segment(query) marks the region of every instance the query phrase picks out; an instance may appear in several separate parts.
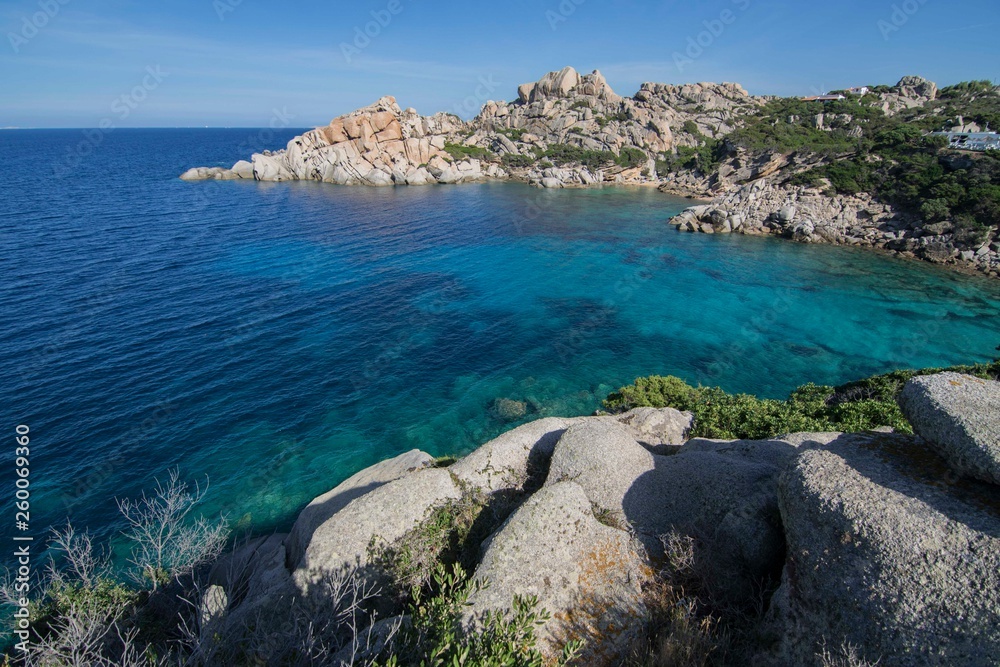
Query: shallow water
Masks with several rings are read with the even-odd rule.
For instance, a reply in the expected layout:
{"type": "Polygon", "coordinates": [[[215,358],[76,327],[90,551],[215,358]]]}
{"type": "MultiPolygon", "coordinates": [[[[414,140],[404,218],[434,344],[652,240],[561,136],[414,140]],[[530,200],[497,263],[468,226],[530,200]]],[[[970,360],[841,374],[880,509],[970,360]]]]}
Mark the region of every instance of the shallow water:
{"type": "MultiPolygon", "coordinates": [[[[0,304],[7,325],[0,331],[0,428],[26,423],[32,428],[35,528],[67,516],[102,533],[115,527],[115,496],[134,495],[174,465],[187,477],[210,477],[209,506],[259,530],[287,527],[302,505],[364,466],[415,447],[436,455],[462,454],[510,427],[488,410],[497,397],[528,401],[532,417],[590,414],[608,392],[640,375],[659,373],[776,398],[805,382],[837,383],[892,369],[989,360],[1000,342],[1000,284],[862,250],[793,244],[775,239],[679,233],[665,222],[687,203],[647,189],[541,191],[513,184],[383,189],[347,188],[308,183],[181,182],[175,177],[191,165],[232,164],[261,136],[246,130],[120,130],[110,135],[65,178],[52,178],[52,165],[64,162],[80,131],[1,132],[0,153],[11,166],[0,193],[5,212],[0,245],[0,304]]],[[[279,146],[298,131],[290,131],[254,149],[279,146]]]]}

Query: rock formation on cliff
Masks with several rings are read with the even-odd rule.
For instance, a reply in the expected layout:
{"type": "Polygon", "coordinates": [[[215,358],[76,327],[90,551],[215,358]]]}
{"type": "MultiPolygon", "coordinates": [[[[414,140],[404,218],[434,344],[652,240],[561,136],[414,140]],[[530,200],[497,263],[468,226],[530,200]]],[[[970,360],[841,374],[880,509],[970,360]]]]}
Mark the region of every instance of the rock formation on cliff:
{"type": "Polygon", "coordinates": [[[760,101],[735,84],[702,84],[675,86],[646,83],[634,98],[618,96],[598,71],[582,76],[569,66],[518,88],[518,99],[509,103],[488,101],[476,118],[466,123],[454,115],[421,116],[412,109],[402,110],[390,96],[293,139],[284,150],[254,154],[251,164],[241,160],[232,168],[192,168],[180,177],[186,180],[253,178],[266,181],[305,180],[368,186],[446,184],[488,180],[505,180],[511,176],[545,187],[623,183],[655,182],[655,157],[674,148],[674,132],[690,122],[712,135],[726,133],[760,101]],[[572,163],[545,165],[540,156],[552,146],[569,146],[578,150],[599,152],[613,158],[627,148],[642,151],[641,164],[589,166],[572,163]],[[446,150],[446,144],[480,149],[484,159],[457,157],[446,150]]]}
{"type": "MultiPolygon", "coordinates": [[[[422,117],[412,109],[402,110],[391,96],[292,139],[283,150],[259,153],[230,167],[191,168],[180,177],[186,180],[312,180],[339,184],[376,186],[445,184],[514,179],[545,188],[581,187],[605,184],[651,184],[670,194],[715,199],[711,207],[696,206],[673,220],[683,230],[717,233],[776,234],[797,240],[878,247],[894,253],[975,268],[987,274],[1000,275],[1000,256],[993,229],[982,235],[957,234],[947,216],[930,224],[918,210],[903,212],[859,187],[832,196],[828,180],[807,187],[793,180],[850,156],[791,149],[749,149],[730,140],[779,98],[752,97],[738,84],[644,84],[632,98],[617,95],[599,71],[581,75],[570,66],[519,87],[516,101],[485,103],[477,117],[467,122],[445,113],[422,117]],[[713,151],[710,166],[677,158],[713,151]]],[[[864,99],[888,118],[947,115],[950,106],[939,107],[937,85],[920,77],[905,76],[894,87],[879,86],[864,99]]],[[[816,113],[805,118],[794,115],[773,120],[822,135],[850,130],[851,143],[860,142],[870,121],[862,108],[860,120],[847,113],[816,113]]],[[[968,169],[969,158],[957,157],[944,165],[953,172],[968,169]]]]}

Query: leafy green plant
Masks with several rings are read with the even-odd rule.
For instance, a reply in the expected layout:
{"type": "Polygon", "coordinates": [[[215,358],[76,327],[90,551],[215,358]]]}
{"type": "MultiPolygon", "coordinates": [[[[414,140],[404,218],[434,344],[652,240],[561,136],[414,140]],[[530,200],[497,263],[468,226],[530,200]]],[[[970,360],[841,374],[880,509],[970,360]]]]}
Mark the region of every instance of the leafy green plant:
{"type": "Polygon", "coordinates": [[[703,136],[696,122],[689,119],[684,122],[682,126],[683,131],[696,137],[701,137],[703,136]]]}
{"type": "Polygon", "coordinates": [[[477,563],[479,543],[488,536],[486,530],[494,526],[477,523],[488,506],[488,499],[479,489],[467,489],[460,499],[447,501],[431,509],[426,518],[393,544],[380,544],[375,539],[369,549],[373,557],[388,573],[399,595],[403,595],[416,588],[426,588],[432,581],[435,570],[439,564],[461,564],[471,569],[477,563]]]}
{"type": "Polygon", "coordinates": [[[647,163],[648,157],[645,152],[640,149],[634,147],[626,146],[621,149],[616,161],[619,166],[626,168],[634,168],[647,163]]]}
{"type": "Polygon", "coordinates": [[[505,167],[512,168],[529,168],[537,161],[532,156],[511,154],[508,153],[502,156],[502,163],[505,167]]]}
{"type": "Polygon", "coordinates": [[[426,598],[421,589],[415,589],[408,609],[409,623],[391,648],[391,655],[378,664],[384,667],[401,667],[405,665],[417,665],[429,667],[541,667],[547,664],[563,666],[574,663],[582,648],[581,642],[568,642],[556,662],[548,663],[537,646],[536,628],[549,620],[549,613],[539,609],[537,596],[515,596],[511,611],[490,611],[476,619],[469,630],[463,629],[463,615],[469,604],[470,597],[487,587],[487,582],[470,580],[461,566],[457,565],[450,569],[440,563],[433,572],[434,586],[438,593],[426,598]]]}
{"type": "Polygon", "coordinates": [[[475,159],[484,160],[493,160],[497,157],[493,152],[481,147],[450,143],[446,143],[444,148],[445,152],[455,160],[475,159]]]}
{"type": "Polygon", "coordinates": [[[638,407],[669,407],[694,413],[695,420],[691,436],[727,439],[764,439],[792,432],[825,431],[859,432],[887,426],[905,434],[913,431],[898,406],[896,398],[907,380],[915,376],[950,371],[991,379],[1000,379],[1000,360],[989,364],[980,364],[939,369],[935,368],[910,371],[897,371],[834,387],[806,385],[797,389],[785,400],[762,399],[745,394],[730,394],[717,387],[693,387],[679,378],[655,376],[637,379],[634,383],[608,396],[604,403],[605,409],[611,412],[623,412],[638,407]]]}
{"type": "Polygon", "coordinates": [[[552,144],[542,153],[541,157],[547,158],[556,165],[579,164],[594,170],[615,163],[618,158],[611,151],[597,151],[567,144],[552,144]]]}

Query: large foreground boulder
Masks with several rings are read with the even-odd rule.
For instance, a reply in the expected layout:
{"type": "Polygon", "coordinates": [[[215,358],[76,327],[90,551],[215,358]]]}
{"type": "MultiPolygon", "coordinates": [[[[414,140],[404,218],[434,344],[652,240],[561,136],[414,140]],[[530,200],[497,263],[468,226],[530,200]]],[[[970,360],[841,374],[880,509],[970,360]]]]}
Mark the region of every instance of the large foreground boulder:
{"type": "Polygon", "coordinates": [[[569,419],[547,418],[525,424],[506,433],[482,446],[450,467],[450,471],[461,480],[488,492],[494,492],[505,489],[523,489],[526,485],[530,488],[538,478],[545,479],[553,451],[557,442],[575,420],[569,419]]]}
{"type": "Polygon", "coordinates": [[[581,487],[592,503],[615,520],[625,524],[624,500],[638,478],[654,469],[655,464],[654,455],[636,441],[629,428],[612,418],[591,418],[574,423],[561,438],[555,448],[546,485],[550,486],[565,481],[573,481],[581,487]]]}
{"type": "Polygon", "coordinates": [[[316,529],[329,520],[352,501],[388,483],[396,480],[416,470],[430,466],[434,459],[430,455],[418,450],[413,450],[391,459],[383,461],[358,472],[330,491],[316,498],[300,512],[286,543],[288,566],[293,567],[300,561],[316,529]]]}
{"type": "Polygon", "coordinates": [[[795,456],[799,445],[783,440],[747,441],[719,441],[696,439],[685,444],[675,456],[657,458],[655,471],[637,481],[632,492],[625,499],[626,515],[649,536],[676,532],[696,538],[696,568],[716,595],[739,603],[750,600],[755,590],[779,575],[784,555],[784,539],[778,507],[777,481],[781,472],[795,456]]]}
{"type": "Polygon", "coordinates": [[[854,645],[869,661],[888,666],[1000,664],[1000,508],[995,487],[971,481],[943,485],[945,463],[906,435],[845,435],[823,447],[805,450],[782,476],[778,496],[789,549],[780,587],[772,601],[772,613],[781,636],[778,664],[817,665],[820,646],[854,645]]]}
{"type": "Polygon", "coordinates": [[[661,448],[681,445],[686,441],[693,424],[694,417],[692,413],[679,411],[672,408],[664,408],[660,409],[646,407],[634,409],[617,417],[618,421],[630,428],[635,439],[642,444],[652,448],[661,448]]]}
{"type": "Polygon", "coordinates": [[[924,438],[948,463],[958,473],[1000,485],[1000,383],[951,372],[913,378],[905,385],[899,400],[901,408],[917,434],[924,438]]]}
{"type": "Polygon", "coordinates": [[[590,501],[582,488],[574,482],[562,482],[544,488],[533,495],[490,540],[482,561],[474,574],[477,579],[488,581],[489,586],[472,597],[469,617],[473,618],[489,610],[511,608],[515,595],[538,597],[540,606],[552,614],[551,620],[539,629],[540,648],[550,657],[556,657],[568,640],[581,639],[588,643],[580,665],[621,665],[630,644],[641,630],[644,613],[641,584],[651,573],[634,548],[627,533],[601,524],[594,516],[590,501]]]}
{"type": "Polygon", "coordinates": [[[610,417],[581,419],[570,427],[555,446],[547,486],[571,480],[582,488],[603,521],[633,531],[654,561],[664,556],[663,537],[673,533],[696,538],[697,569],[718,596],[733,600],[745,599],[761,582],[778,577],[783,560],[784,543],[777,503],[777,477],[796,452],[796,446],[783,440],[725,442],[693,439],[673,455],[656,455],[635,439],[636,431],[610,417]]]}
{"type": "Polygon", "coordinates": [[[372,545],[393,543],[422,521],[433,507],[450,499],[460,499],[462,492],[447,469],[434,468],[420,470],[377,488],[353,500],[326,521],[315,528],[296,565],[295,577],[297,585],[304,592],[325,576],[352,568],[364,569],[370,562],[372,545]]]}

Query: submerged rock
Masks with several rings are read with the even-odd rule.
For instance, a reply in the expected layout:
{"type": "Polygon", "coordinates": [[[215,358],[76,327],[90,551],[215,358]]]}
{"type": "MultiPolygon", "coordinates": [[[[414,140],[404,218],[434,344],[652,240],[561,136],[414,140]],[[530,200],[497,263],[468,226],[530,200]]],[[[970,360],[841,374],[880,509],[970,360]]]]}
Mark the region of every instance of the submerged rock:
{"type": "Polygon", "coordinates": [[[527,415],[528,410],[528,406],[527,402],[504,398],[494,400],[490,407],[490,412],[494,417],[503,421],[515,421],[522,418],[527,415]]]}

